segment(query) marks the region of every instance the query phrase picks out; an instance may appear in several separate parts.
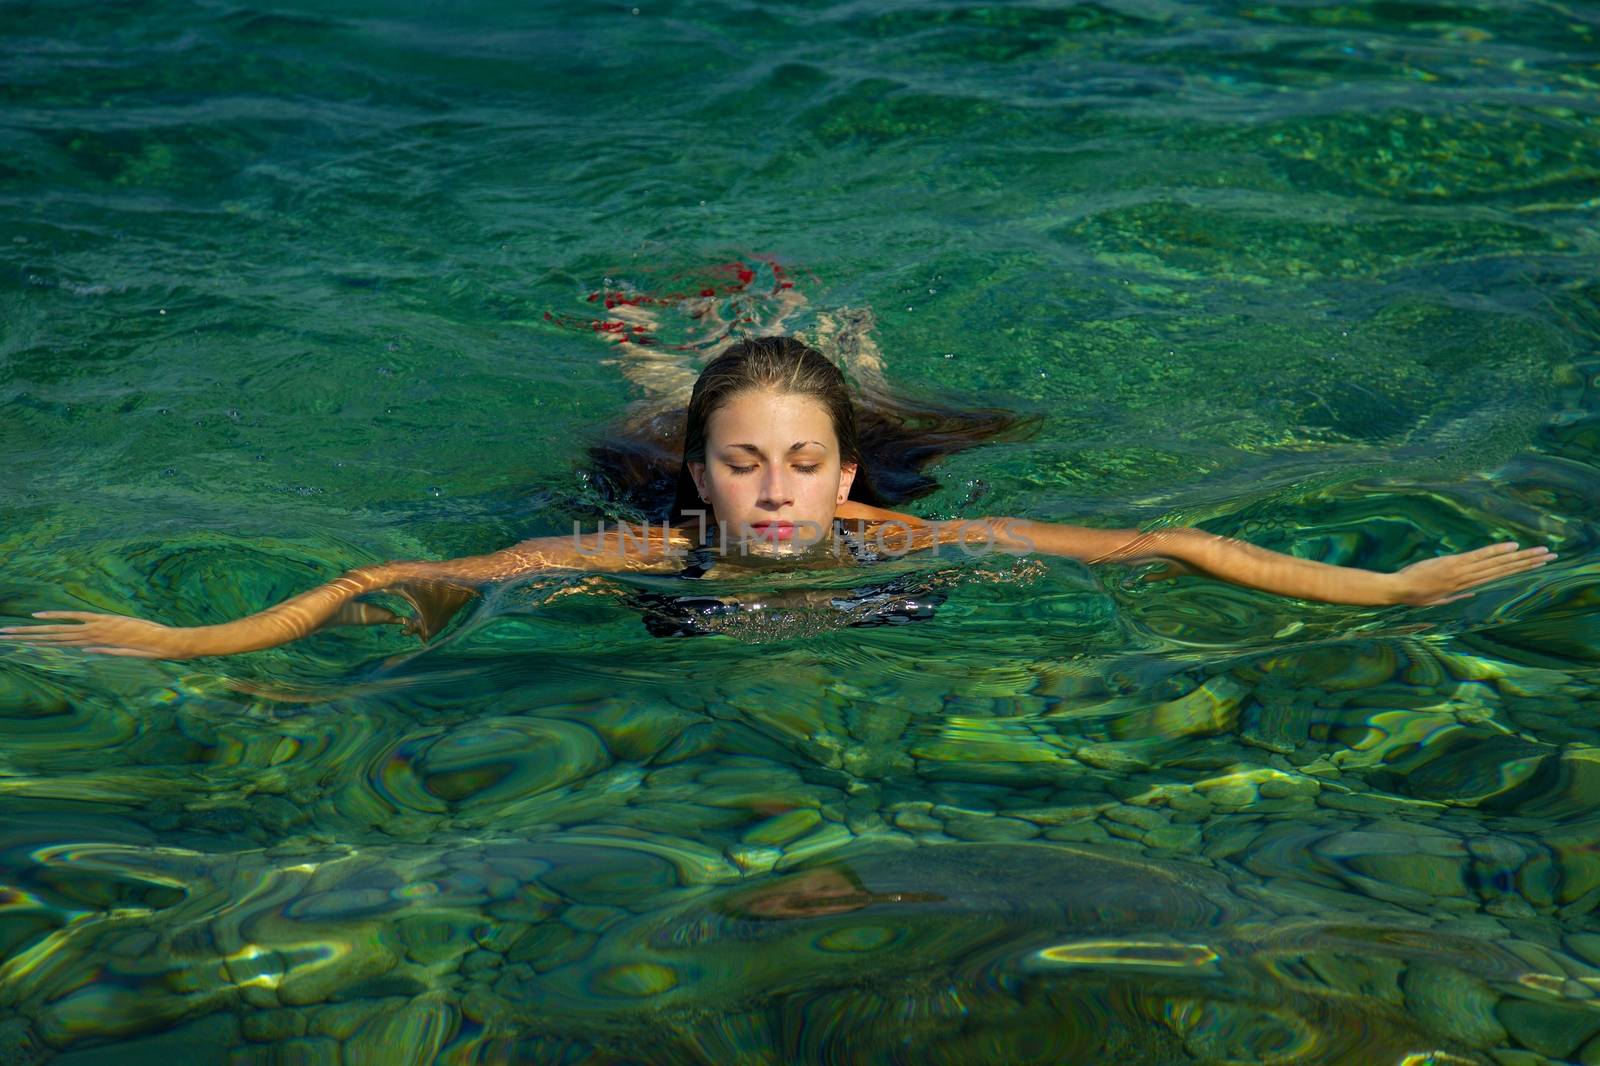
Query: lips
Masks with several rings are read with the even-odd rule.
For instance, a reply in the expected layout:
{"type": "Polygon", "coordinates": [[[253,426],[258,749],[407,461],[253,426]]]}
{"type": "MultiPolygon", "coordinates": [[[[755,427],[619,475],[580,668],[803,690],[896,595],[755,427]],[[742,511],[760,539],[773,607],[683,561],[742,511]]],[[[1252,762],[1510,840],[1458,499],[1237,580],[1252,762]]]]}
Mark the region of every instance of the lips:
{"type": "Polygon", "coordinates": [[[796,527],[793,523],[785,522],[761,522],[751,524],[750,529],[758,536],[766,539],[777,540],[784,540],[791,539],[794,535],[796,527]]]}

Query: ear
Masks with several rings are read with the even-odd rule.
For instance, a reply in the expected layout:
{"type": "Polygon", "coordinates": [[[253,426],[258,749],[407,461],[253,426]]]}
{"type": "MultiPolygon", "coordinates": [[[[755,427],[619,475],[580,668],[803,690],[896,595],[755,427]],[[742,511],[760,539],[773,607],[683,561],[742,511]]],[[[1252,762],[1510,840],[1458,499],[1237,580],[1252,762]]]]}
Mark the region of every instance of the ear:
{"type": "Polygon", "coordinates": [[[691,462],[687,464],[691,477],[695,484],[698,493],[703,500],[709,495],[705,480],[706,464],[702,462],[691,462]]]}
{"type": "Polygon", "coordinates": [[[853,462],[841,463],[839,486],[836,504],[843,504],[847,499],[859,465],[853,462]]]}

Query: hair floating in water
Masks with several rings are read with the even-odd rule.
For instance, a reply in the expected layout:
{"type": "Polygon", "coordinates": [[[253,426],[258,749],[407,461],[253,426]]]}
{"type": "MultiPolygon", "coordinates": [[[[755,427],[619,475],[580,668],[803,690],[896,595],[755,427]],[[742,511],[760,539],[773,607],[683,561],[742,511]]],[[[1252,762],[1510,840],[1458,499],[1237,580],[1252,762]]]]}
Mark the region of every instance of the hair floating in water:
{"type": "MultiPolygon", "coordinates": [[[[678,522],[702,505],[687,472],[687,462],[703,460],[705,423],[713,412],[739,392],[756,387],[810,396],[827,409],[839,440],[842,461],[859,463],[850,499],[884,507],[925,496],[939,486],[925,469],[947,456],[984,443],[1019,437],[1036,426],[1037,417],[989,406],[966,407],[950,400],[902,395],[880,384],[881,375],[852,393],[840,364],[848,362],[862,339],[843,328],[816,330],[822,351],[799,338],[772,335],[774,319],[765,312],[776,308],[778,322],[804,303],[781,264],[761,258],[772,279],[770,286],[754,284],[758,273],[742,261],[704,269],[697,276],[701,285],[658,292],[600,289],[588,298],[619,314],[617,322],[602,318],[577,327],[614,335],[625,331],[627,342],[712,356],[696,379],[686,407],[681,393],[640,407],[609,427],[588,450],[593,469],[585,481],[605,505],[678,522]],[[703,322],[716,311],[730,311],[715,320],[722,327],[692,343],[662,344],[659,318],[650,309],[664,306],[703,322]]],[[[836,318],[856,325],[856,333],[871,328],[870,311],[818,313],[818,325],[836,318]]],[[[677,372],[688,375],[693,354],[677,372]]]]}
{"type": "MultiPolygon", "coordinates": [[[[616,316],[592,317],[545,311],[544,319],[561,327],[604,335],[609,339],[647,346],[657,346],[663,343],[654,326],[654,315],[629,314],[629,309],[684,310],[687,317],[728,327],[720,332],[714,332],[666,346],[678,350],[701,350],[728,339],[736,326],[759,325],[766,317],[763,306],[796,286],[788,270],[772,256],[751,256],[755,267],[743,260],[713,264],[690,271],[677,271],[667,275],[661,288],[614,287],[608,277],[606,286],[589,292],[585,302],[597,305],[616,316]],[[770,274],[770,284],[756,284],[763,271],[770,274]]],[[[648,268],[630,268],[636,273],[651,274],[648,268]]]]}

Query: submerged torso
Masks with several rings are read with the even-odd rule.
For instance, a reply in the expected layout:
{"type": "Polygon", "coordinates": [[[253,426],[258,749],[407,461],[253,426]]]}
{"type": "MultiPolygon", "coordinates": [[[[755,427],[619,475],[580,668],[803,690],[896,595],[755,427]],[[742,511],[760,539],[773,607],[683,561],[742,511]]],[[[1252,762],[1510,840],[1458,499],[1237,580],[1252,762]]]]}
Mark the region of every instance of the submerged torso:
{"type": "MultiPolygon", "coordinates": [[[[903,574],[842,588],[775,590],[744,596],[723,596],[689,593],[637,592],[629,600],[643,611],[645,627],[655,636],[694,636],[720,633],[765,639],[799,636],[822,629],[905,624],[930,618],[945,596],[931,587],[925,575],[903,574]]],[[[815,549],[846,566],[869,567],[893,556],[868,537],[868,522],[835,518],[829,539],[815,549]]],[[[690,551],[677,577],[696,582],[723,567],[731,549],[702,542],[690,551]]]]}

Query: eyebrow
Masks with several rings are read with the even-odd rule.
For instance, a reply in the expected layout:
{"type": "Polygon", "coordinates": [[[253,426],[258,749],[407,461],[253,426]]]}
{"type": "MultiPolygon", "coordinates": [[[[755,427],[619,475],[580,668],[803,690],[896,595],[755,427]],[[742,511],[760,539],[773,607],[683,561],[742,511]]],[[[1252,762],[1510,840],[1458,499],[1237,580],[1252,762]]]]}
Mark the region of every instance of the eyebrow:
{"type": "MultiPolygon", "coordinates": [[[[759,455],[763,454],[759,447],[750,443],[732,443],[724,446],[728,449],[739,449],[759,455]]],[[[790,446],[789,452],[797,451],[813,445],[825,451],[827,447],[818,441],[799,441],[790,446]]]]}

